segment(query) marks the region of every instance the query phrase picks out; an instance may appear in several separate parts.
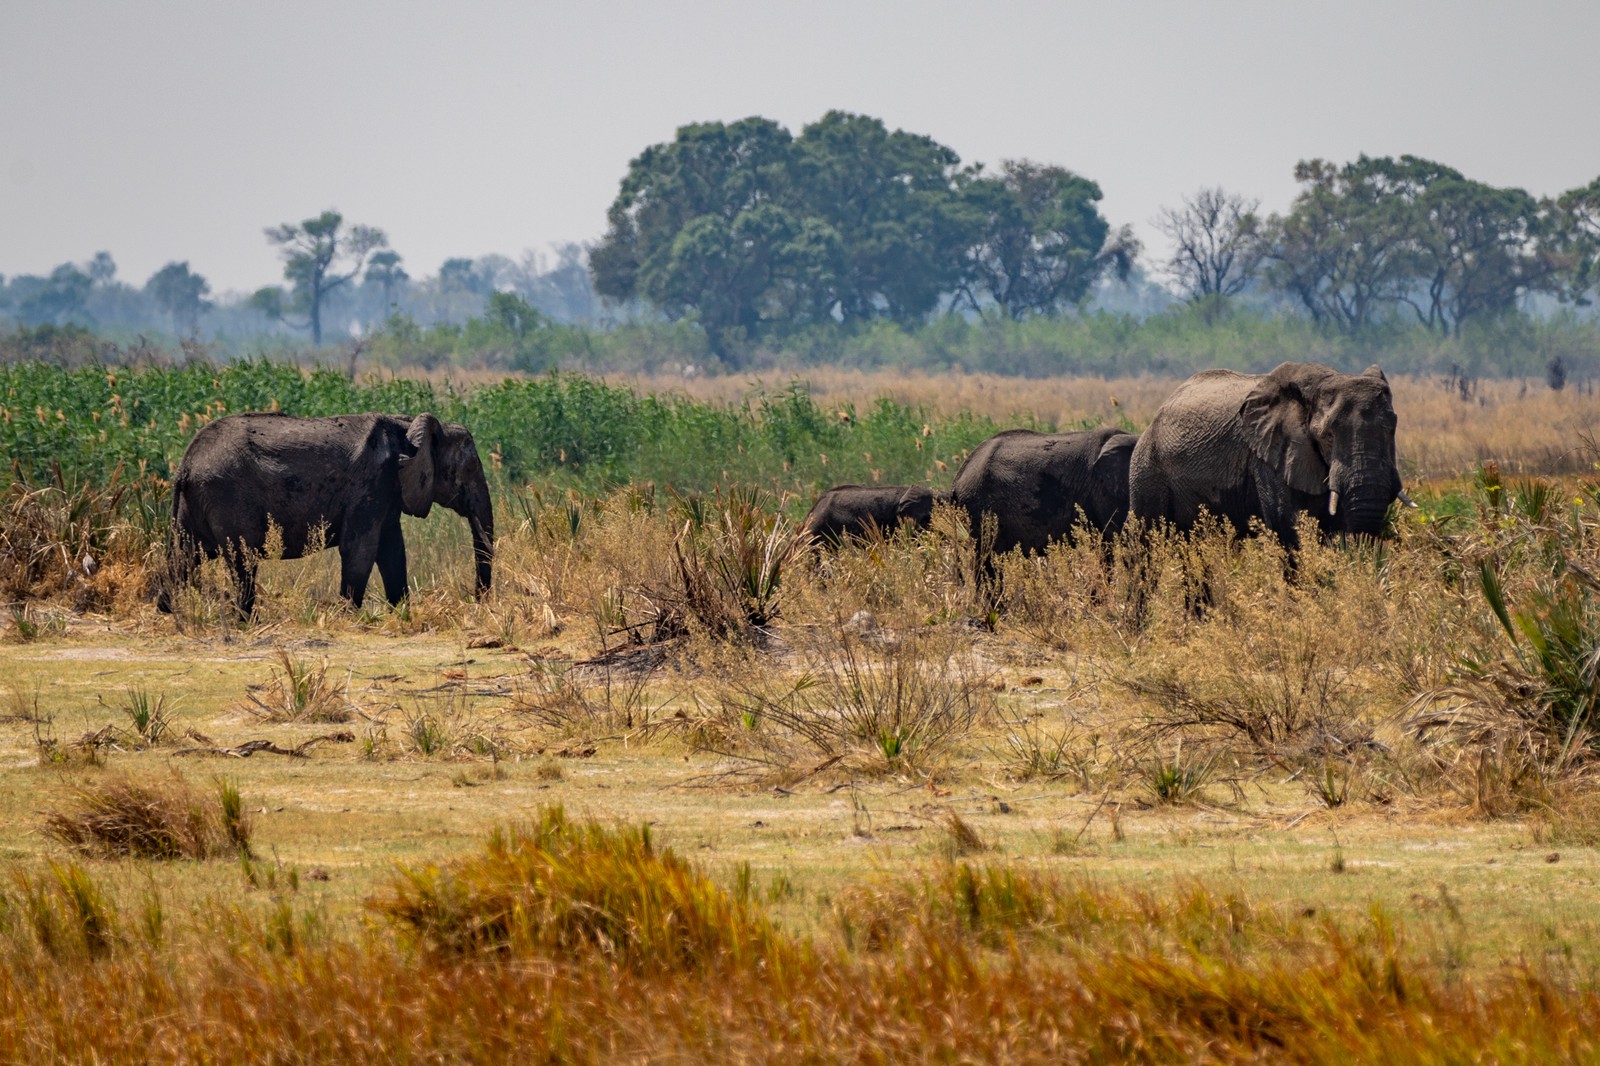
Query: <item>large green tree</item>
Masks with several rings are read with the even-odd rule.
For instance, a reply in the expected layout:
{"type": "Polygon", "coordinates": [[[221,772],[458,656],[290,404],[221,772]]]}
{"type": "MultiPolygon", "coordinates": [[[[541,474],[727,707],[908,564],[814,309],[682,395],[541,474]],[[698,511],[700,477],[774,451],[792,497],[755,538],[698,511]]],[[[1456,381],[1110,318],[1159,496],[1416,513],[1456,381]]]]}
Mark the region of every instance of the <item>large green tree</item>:
{"type": "Polygon", "coordinates": [[[1407,301],[1415,310],[1420,321],[1440,331],[1458,334],[1468,320],[1496,316],[1513,311],[1523,293],[1546,286],[1554,277],[1558,263],[1540,242],[1545,225],[1537,200],[1520,188],[1497,188],[1440,167],[1440,172],[1414,197],[1416,262],[1422,300],[1408,294],[1407,301]]]}
{"type": "Polygon", "coordinates": [[[1318,160],[1300,163],[1295,175],[1305,186],[1286,217],[1272,219],[1267,231],[1272,262],[1267,277],[1301,303],[1315,318],[1354,333],[1385,314],[1409,308],[1420,323],[1443,333],[1458,333],[1466,321],[1508,313],[1527,292],[1552,286],[1562,262],[1552,251],[1546,210],[1522,189],[1494,187],[1468,178],[1448,166],[1416,156],[1362,157],[1341,166],[1318,160]]]}
{"type": "Polygon", "coordinates": [[[1303,185],[1287,216],[1271,218],[1267,232],[1270,281],[1296,300],[1316,321],[1333,325],[1344,332],[1356,332],[1372,324],[1382,312],[1393,306],[1413,279],[1411,258],[1412,214],[1408,205],[1390,189],[1369,158],[1363,155],[1357,162],[1341,166],[1319,159],[1297,163],[1294,178],[1303,185]]]}
{"type": "Polygon", "coordinates": [[[753,117],[732,123],[709,122],[681,127],[672,142],[650,146],[634,160],[608,213],[608,230],[589,258],[596,292],[613,300],[644,300],[672,318],[694,315],[705,330],[714,352],[731,359],[745,339],[758,336],[780,306],[773,290],[778,282],[807,272],[793,260],[802,252],[786,245],[806,229],[794,210],[790,172],[793,140],[789,133],[771,120],[753,117]]]}
{"type": "Polygon", "coordinates": [[[967,258],[967,296],[975,308],[989,302],[1014,319],[1031,313],[1045,314],[1082,303],[1093,284],[1108,272],[1127,278],[1139,246],[1126,228],[1114,231],[1097,207],[1103,193],[1095,182],[1062,168],[1021,160],[1006,161],[997,176],[979,176],[965,185],[964,197],[977,216],[978,228],[967,258]]]}
{"type": "Polygon", "coordinates": [[[1015,316],[1079,303],[1095,280],[1112,268],[1125,272],[1137,248],[1126,231],[1112,232],[1096,206],[1101,192],[1094,183],[1063,169],[1024,162],[1007,164],[993,179],[962,165],[957,153],[926,136],[890,129],[878,118],[832,110],[796,136],[762,117],[681,127],[672,142],[649,147],[632,163],[609,213],[607,234],[589,257],[596,292],[613,300],[642,300],[672,318],[695,317],[722,359],[734,359],[748,342],[779,330],[815,323],[857,324],[881,318],[912,326],[964,292],[977,305],[991,300],[1015,316]]]}
{"type": "Polygon", "coordinates": [[[793,172],[798,201],[805,215],[836,235],[826,239],[838,258],[813,276],[813,283],[823,286],[820,296],[845,323],[886,316],[906,326],[922,321],[962,281],[965,253],[976,237],[978,217],[958,192],[965,179],[957,153],[926,136],[888,129],[880,119],[834,110],[803,129],[796,142],[793,172]]]}
{"type": "Polygon", "coordinates": [[[284,276],[293,288],[287,297],[279,287],[259,290],[252,299],[256,306],[272,317],[286,320],[289,312],[304,313],[314,346],[322,343],[322,309],[329,294],[359,275],[370,254],[388,245],[387,238],[381,229],[357,224],[345,230],[343,216],[333,209],[297,224],[284,224],[267,228],[264,232],[271,243],[277,246],[284,263],[284,276]]]}
{"type": "Polygon", "coordinates": [[[1553,202],[1544,204],[1552,250],[1560,257],[1564,270],[1562,295],[1581,305],[1590,304],[1600,283],[1600,177],[1585,186],[1567,191],[1553,202]]]}

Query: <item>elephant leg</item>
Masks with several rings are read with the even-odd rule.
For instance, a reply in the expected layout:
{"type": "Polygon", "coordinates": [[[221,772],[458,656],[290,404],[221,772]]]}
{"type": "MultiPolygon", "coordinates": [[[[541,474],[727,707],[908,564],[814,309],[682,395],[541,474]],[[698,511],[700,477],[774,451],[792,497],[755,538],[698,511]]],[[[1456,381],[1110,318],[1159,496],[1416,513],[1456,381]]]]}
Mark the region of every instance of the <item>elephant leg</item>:
{"type": "Polygon", "coordinates": [[[249,619],[253,614],[256,598],[257,559],[241,545],[232,545],[224,552],[234,585],[236,608],[241,619],[249,619]]]}
{"type": "Polygon", "coordinates": [[[979,609],[987,619],[998,609],[1000,598],[1000,575],[996,560],[999,538],[999,525],[997,516],[988,512],[969,511],[969,519],[973,537],[973,583],[979,609]]]}
{"type": "Polygon", "coordinates": [[[382,536],[380,529],[376,528],[341,541],[339,547],[341,562],[341,577],[340,594],[359,610],[363,604],[372,569],[378,557],[382,536]]]}
{"type": "Polygon", "coordinates": [[[201,557],[199,547],[191,534],[174,527],[169,539],[168,565],[157,595],[157,609],[163,613],[172,613],[176,607],[174,598],[179,591],[188,587],[192,582],[201,557]]]}
{"type": "Polygon", "coordinates": [[[407,557],[400,524],[397,517],[394,522],[384,526],[378,547],[376,564],[382,581],[386,598],[391,607],[398,606],[407,593],[407,557]]]}

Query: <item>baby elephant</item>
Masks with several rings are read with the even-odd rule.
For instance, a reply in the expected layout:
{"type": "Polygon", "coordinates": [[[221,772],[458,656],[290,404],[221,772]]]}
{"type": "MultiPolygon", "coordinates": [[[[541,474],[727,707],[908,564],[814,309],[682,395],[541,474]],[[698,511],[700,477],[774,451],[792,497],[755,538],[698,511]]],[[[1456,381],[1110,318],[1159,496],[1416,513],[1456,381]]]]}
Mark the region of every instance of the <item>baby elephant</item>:
{"type": "Polygon", "coordinates": [[[863,537],[872,526],[885,533],[892,533],[899,524],[909,521],[919,529],[927,529],[931,523],[935,497],[927,487],[902,485],[870,486],[847,484],[832,487],[820,496],[803,523],[803,531],[834,546],[847,537],[863,537]]]}

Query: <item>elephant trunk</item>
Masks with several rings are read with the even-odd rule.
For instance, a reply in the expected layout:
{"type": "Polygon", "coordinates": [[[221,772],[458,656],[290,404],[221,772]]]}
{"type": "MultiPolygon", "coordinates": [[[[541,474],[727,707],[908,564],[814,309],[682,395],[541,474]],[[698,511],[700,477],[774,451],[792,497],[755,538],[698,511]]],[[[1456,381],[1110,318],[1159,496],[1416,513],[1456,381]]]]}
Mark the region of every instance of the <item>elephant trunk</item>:
{"type": "Polygon", "coordinates": [[[1330,467],[1327,523],[1333,531],[1372,536],[1380,535],[1384,527],[1390,502],[1395,498],[1396,479],[1388,469],[1375,474],[1344,464],[1335,463],[1330,467]]]}
{"type": "Polygon", "coordinates": [[[492,585],[492,568],[494,552],[494,520],[487,483],[481,481],[470,486],[465,495],[464,505],[457,510],[468,519],[471,532],[475,565],[475,595],[480,597],[489,591],[492,585]]]}

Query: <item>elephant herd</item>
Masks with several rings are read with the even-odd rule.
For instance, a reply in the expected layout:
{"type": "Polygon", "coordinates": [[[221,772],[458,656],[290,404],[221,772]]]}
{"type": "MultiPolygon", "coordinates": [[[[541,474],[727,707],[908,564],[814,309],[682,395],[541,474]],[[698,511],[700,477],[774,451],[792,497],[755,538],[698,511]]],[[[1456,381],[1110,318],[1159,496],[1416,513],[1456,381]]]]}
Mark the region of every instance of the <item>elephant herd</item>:
{"type": "Polygon", "coordinates": [[[839,486],[824,492],[803,525],[808,532],[827,541],[908,522],[925,529],[937,499],[948,500],[965,513],[976,537],[987,514],[994,517],[991,552],[1040,551],[1081,524],[1109,536],[1121,531],[1129,515],[1188,533],[1206,511],[1245,535],[1256,520],[1294,550],[1298,515],[1311,514],[1325,534],[1379,535],[1390,503],[1403,496],[1395,451],[1396,420],[1388,381],[1377,366],[1352,376],[1318,364],[1284,363],[1263,376],[1211,369],[1186,379],[1161,406],[1142,435],[1109,428],[1050,434],[1018,429],[1004,431],[976,446],[959,469],[947,497],[911,486],[839,486]]]}
{"type": "MultiPolygon", "coordinates": [[[[1327,534],[1380,534],[1390,502],[1403,497],[1395,452],[1395,415],[1388,383],[1379,367],[1351,376],[1317,364],[1284,363],[1263,376],[1215,370],[1195,374],[1171,393],[1141,436],[1112,428],[1050,434],[1018,429],[1002,432],[978,445],[959,468],[947,497],[920,486],[836,486],[821,495],[802,527],[809,536],[829,542],[907,523],[926,529],[941,498],[964,510],[976,536],[994,515],[992,551],[1040,551],[1081,523],[1106,535],[1118,533],[1130,515],[1188,532],[1205,510],[1245,534],[1256,519],[1293,550],[1298,515],[1310,514],[1327,534]]],[[[322,546],[340,550],[341,594],[359,607],[375,565],[391,606],[407,594],[407,562],[399,515],[426,516],[435,503],[454,511],[470,522],[478,595],[490,589],[495,528],[487,482],[472,436],[464,427],[424,415],[367,414],[314,418],[255,413],[226,416],[203,427],[187,449],[175,476],[168,585],[157,604],[170,611],[170,591],[188,581],[202,557],[225,558],[233,571],[242,615],[253,610],[256,564],[277,530],[283,558],[297,558],[322,546]]]]}

